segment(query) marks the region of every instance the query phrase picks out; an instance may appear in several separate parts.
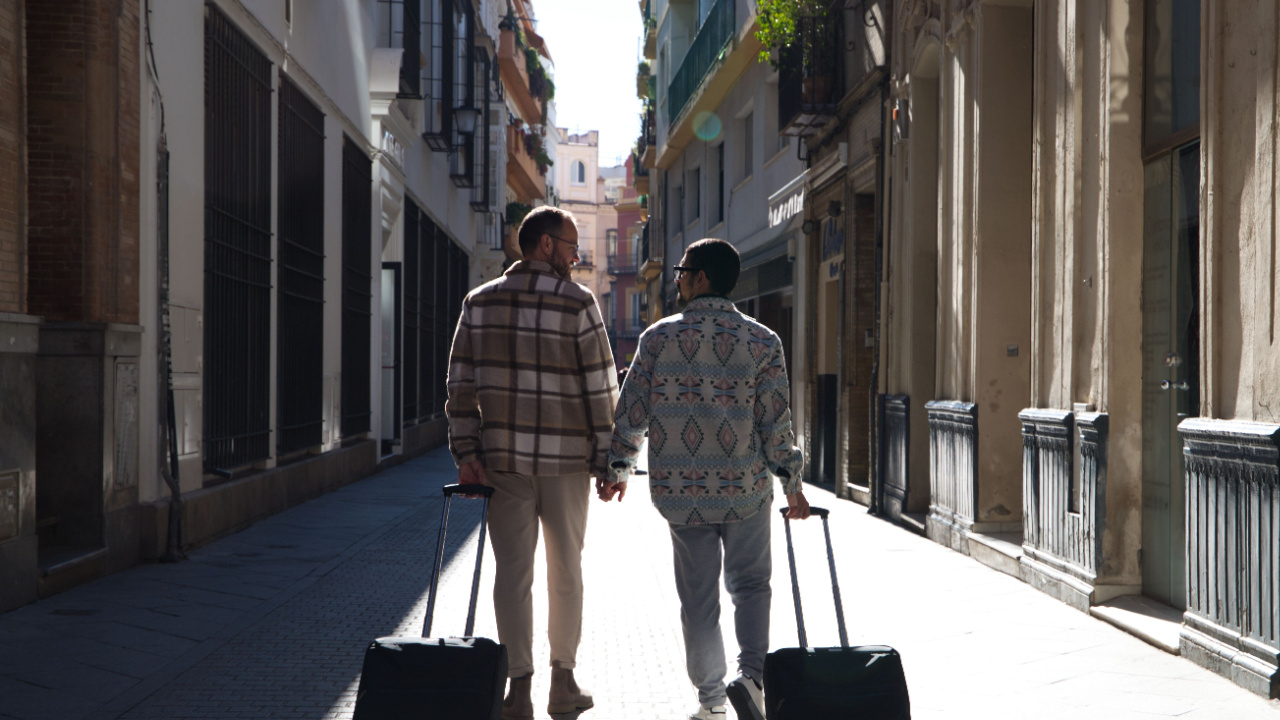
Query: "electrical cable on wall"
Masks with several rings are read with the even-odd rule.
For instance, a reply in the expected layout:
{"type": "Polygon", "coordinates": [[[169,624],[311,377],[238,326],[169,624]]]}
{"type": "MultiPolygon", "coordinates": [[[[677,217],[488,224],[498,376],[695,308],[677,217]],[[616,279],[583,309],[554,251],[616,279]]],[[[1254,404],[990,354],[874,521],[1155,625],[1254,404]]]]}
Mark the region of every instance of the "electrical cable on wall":
{"type": "Polygon", "coordinates": [[[157,146],[157,261],[159,278],[158,303],[161,330],[158,346],[159,362],[165,386],[165,403],[164,407],[167,463],[162,458],[160,464],[161,473],[170,491],[166,549],[160,560],[167,562],[176,562],[187,558],[182,550],[181,523],[182,508],[176,428],[176,419],[172,362],[172,336],[170,315],[169,270],[168,193],[169,158],[165,126],[163,95],[161,90],[151,33],[151,11],[150,0],[145,1],[145,29],[148,52],[148,68],[154,85],[159,113],[160,131],[157,146]]]}

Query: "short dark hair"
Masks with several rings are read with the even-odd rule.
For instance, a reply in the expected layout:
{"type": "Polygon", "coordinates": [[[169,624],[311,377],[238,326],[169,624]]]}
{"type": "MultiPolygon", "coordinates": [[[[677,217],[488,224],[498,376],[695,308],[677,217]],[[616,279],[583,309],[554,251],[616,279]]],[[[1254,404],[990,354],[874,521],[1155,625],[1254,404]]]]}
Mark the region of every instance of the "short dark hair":
{"type": "Polygon", "coordinates": [[[704,272],[710,283],[713,292],[724,295],[731,293],[735,287],[740,273],[740,257],[736,248],[726,240],[715,238],[704,238],[693,243],[687,247],[685,252],[690,266],[704,272]]]}
{"type": "Polygon", "coordinates": [[[554,235],[563,232],[564,222],[573,220],[573,214],[556,206],[545,205],[536,208],[529,212],[521,223],[518,233],[518,240],[522,253],[527,256],[536,250],[542,234],[550,234],[554,235]]]}

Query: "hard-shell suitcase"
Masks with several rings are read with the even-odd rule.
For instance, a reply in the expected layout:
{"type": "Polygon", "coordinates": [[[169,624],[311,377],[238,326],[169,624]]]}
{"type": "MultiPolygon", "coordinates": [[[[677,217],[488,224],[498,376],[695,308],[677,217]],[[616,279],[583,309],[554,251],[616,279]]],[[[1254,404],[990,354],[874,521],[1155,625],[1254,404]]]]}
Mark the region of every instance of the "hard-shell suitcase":
{"type": "Polygon", "coordinates": [[[910,720],[908,692],[900,656],[893,648],[881,645],[849,646],[845,626],[826,509],[811,507],[811,513],[822,518],[832,582],[841,647],[808,647],[803,618],[790,525],[783,508],[793,593],[800,647],[777,650],[766,655],[763,683],[767,720],[811,720],[815,718],[839,718],[843,720],[910,720]]]}
{"type": "Polygon", "coordinates": [[[353,720],[380,720],[384,718],[430,718],[434,720],[499,720],[508,670],[506,647],[486,638],[472,637],[486,531],[488,507],[493,487],[454,484],[444,487],[445,498],[422,637],[385,637],[374,640],[366,649],[353,720]],[[483,495],[484,504],[468,614],[464,637],[429,638],[444,548],[450,505],[454,495],[483,495]]]}

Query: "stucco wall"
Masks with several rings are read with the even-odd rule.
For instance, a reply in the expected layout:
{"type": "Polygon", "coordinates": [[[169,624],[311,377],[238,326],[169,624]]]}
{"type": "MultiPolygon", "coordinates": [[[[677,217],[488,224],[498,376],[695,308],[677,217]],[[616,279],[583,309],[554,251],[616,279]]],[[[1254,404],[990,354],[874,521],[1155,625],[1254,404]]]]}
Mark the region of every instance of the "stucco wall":
{"type": "Polygon", "coordinates": [[[1277,7],[1271,3],[1226,0],[1206,4],[1202,17],[1202,189],[1201,200],[1202,224],[1201,262],[1202,416],[1269,422],[1280,422],[1280,345],[1277,340],[1277,306],[1280,302],[1277,263],[1277,172],[1280,168],[1276,136],[1277,112],[1277,7]]]}

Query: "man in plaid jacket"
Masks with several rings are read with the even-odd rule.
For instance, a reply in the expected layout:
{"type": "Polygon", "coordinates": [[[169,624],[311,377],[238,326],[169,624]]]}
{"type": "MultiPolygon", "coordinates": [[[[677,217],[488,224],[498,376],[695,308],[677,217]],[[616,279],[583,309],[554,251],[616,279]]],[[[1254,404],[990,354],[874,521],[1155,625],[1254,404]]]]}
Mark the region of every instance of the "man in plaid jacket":
{"type": "Polygon", "coordinates": [[[552,677],[548,713],[567,713],[593,706],[591,695],[577,686],[573,674],[581,631],[583,588],[581,562],[592,476],[604,478],[618,388],[613,356],[596,299],[588,289],[568,279],[577,255],[578,232],[572,214],[549,205],[531,211],[517,234],[524,259],[512,265],[502,277],[477,288],[465,297],[451,352],[448,385],[449,446],[459,469],[459,483],[484,483],[495,488],[490,507],[491,542],[496,561],[494,603],[500,641],[508,647],[510,685],[501,716],[506,720],[531,719],[533,561],[541,522],[546,544],[552,677]]]}
{"type": "Polygon", "coordinates": [[[804,519],[810,514],[801,483],[802,453],[795,443],[789,406],[790,391],[780,339],[771,329],[740,313],[729,299],[741,269],[737,249],[722,239],[704,239],[690,245],[675,270],[679,299],[686,304],[684,311],[657,322],[643,333],[619,399],[609,460],[610,476],[597,484],[601,500],[624,496],[627,480],[647,433],[650,498],[670,525],[688,673],[699,694],[700,705],[691,720],[724,720],[726,695],[742,720],[763,720],[762,676],[768,646],[771,587],[770,511],[773,498],[771,474],[778,477],[786,497],[789,518],[804,519]],[[739,676],[725,687],[725,652],[719,626],[719,580],[722,564],[727,588],[734,604],[739,676]]]}

